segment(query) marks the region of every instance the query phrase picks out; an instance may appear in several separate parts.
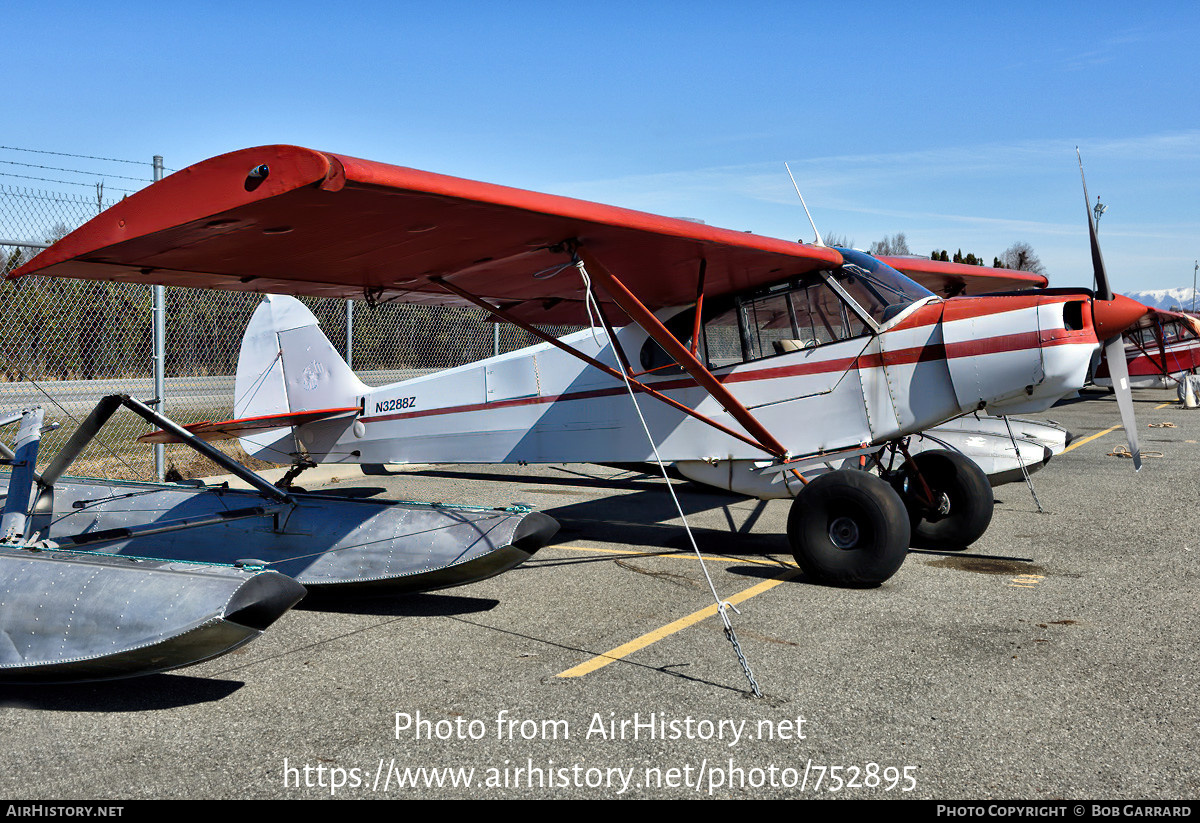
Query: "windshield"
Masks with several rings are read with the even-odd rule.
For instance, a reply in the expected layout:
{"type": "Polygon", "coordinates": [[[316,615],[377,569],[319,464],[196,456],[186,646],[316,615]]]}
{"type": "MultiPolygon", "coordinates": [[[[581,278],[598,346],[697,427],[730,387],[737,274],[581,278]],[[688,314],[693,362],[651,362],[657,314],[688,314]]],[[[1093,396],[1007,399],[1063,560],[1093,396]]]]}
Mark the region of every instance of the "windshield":
{"type": "Polygon", "coordinates": [[[834,280],[879,324],[885,324],[911,304],[935,295],[928,290],[894,269],[865,253],[846,249],[838,249],[845,261],[843,265],[832,273],[834,280]]]}

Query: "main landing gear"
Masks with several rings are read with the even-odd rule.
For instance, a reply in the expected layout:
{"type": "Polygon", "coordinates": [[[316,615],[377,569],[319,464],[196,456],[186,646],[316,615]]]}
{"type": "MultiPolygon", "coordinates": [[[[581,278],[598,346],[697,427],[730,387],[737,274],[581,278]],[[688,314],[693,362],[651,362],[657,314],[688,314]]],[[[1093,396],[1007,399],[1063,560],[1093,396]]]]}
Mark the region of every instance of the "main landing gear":
{"type": "Polygon", "coordinates": [[[929,451],[907,459],[897,471],[885,471],[883,478],[862,470],[844,469],[822,474],[810,481],[794,500],[788,519],[788,535],[797,563],[807,576],[819,582],[844,586],[875,586],[889,579],[902,565],[909,546],[947,550],[961,550],[980,537],[990,523],[995,502],[985,473],[966,457],[954,451],[929,451]]]}
{"type": "Polygon", "coordinates": [[[889,479],[904,501],[912,524],[912,547],[950,551],[962,550],[981,537],[989,525],[994,511],[994,497],[986,474],[972,461],[960,453],[948,450],[934,450],[920,453],[908,460],[889,479]]]}
{"type": "Polygon", "coordinates": [[[788,535],[796,561],[807,576],[821,582],[845,586],[869,586],[882,583],[898,570],[907,553],[910,529],[909,514],[895,489],[879,477],[860,470],[837,470],[817,477],[808,483],[794,500],[788,519],[788,535]]]}

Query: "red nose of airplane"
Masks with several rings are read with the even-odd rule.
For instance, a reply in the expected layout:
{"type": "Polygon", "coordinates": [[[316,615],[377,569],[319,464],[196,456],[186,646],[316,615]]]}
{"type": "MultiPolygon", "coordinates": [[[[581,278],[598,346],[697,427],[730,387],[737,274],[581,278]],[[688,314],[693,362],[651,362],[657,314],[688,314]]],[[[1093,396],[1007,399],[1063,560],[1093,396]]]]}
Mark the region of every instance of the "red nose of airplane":
{"type": "Polygon", "coordinates": [[[1123,332],[1151,310],[1148,307],[1124,295],[1116,294],[1112,300],[1093,299],[1093,313],[1094,325],[1097,337],[1101,341],[1109,339],[1123,332]]]}

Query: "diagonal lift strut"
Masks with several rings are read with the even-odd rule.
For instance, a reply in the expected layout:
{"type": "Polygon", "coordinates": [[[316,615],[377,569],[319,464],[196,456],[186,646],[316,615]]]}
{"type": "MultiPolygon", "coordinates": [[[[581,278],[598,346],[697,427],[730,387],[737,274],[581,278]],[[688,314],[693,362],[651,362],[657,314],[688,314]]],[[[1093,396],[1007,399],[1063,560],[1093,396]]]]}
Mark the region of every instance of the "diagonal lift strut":
{"type": "MultiPolygon", "coordinates": [[[[460,296],[506,322],[512,323],[540,339],[558,348],[619,380],[628,379],[635,390],[645,393],[675,409],[743,442],[776,456],[783,457],[787,451],[776,442],[772,446],[721,424],[638,380],[611,367],[585,354],[540,330],[499,307],[493,305],[443,278],[437,277],[431,279],[446,290],[460,296]]],[[[723,393],[729,395],[722,385],[717,383],[723,393]]],[[[714,396],[724,406],[725,400],[714,396]]],[[[737,401],[730,398],[734,404],[740,406],[737,401]]],[[[671,334],[663,329],[667,336],[671,334]]]]}
{"type": "Polygon", "coordinates": [[[709,371],[707,367],[660,322],[623,283],[583,246],[574,249],[593,280],[600,284],[618,306],[653,339],[753,437],[761,448],[777,457],[786,459],[788,451],[739,400],[709,371]]]}

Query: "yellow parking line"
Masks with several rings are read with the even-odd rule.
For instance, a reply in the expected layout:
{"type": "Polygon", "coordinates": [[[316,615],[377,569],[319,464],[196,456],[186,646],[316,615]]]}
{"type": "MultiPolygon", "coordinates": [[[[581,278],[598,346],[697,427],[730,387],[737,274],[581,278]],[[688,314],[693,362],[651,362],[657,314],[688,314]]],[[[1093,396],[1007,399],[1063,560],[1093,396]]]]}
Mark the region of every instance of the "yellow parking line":
{"type": "MultiPolygon", "coordinates": [[[[1062,453],[1068,452],[1078,447],[1123,427],[1120,425],[1116,425],[1095,434],[1074,442],[1071,445],[1064,449],[1062,453]]],[[[1173,403],[1168,402],[1156,406],[1155,410],[1173,406],[1173,403]]]]}
{"type": "MultiPolygon", "coordinates": [[[[717,606],[714,604],[646,634],[607,652],[582,663],[557,675],[562,678],[583,676],[619,660],[664,638],[717,614],[717,606]]],[[[735,605],[773,588],[797,576],[799,569],[786,571],[776,578],[762,582],[744,590],[726,599],[725,602],[735,605]]]]}
{"type": "Polygon", "coordinates": [[[1062,451],[1065,453],[1111,432],[1121,428],[1121,425],[1116,425],[1095,434],[1074,442],[1062,451]]]}

